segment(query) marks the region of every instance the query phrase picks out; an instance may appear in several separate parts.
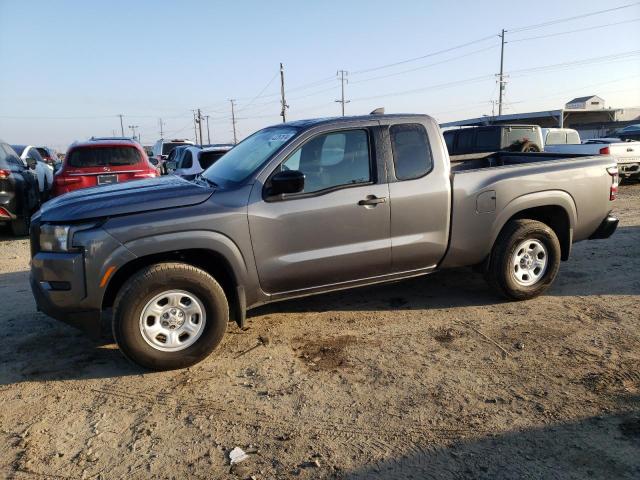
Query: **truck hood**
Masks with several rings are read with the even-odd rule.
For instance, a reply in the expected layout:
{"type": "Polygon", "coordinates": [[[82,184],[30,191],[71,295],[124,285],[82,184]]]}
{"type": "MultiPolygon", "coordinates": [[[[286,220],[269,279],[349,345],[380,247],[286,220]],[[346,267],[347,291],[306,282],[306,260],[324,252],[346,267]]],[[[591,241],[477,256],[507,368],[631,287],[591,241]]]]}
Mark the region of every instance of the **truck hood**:
{"type": "Polygon", "coordinates": [[[43,222],[72,222],[119,215],[193,205],[203,202],[211,196],[214,189],[208,186],[191,182],[176,176],[167,176],[157,178],[83,189],[68,193],[47,202],[41,208],[40,215],[43,222]]]}

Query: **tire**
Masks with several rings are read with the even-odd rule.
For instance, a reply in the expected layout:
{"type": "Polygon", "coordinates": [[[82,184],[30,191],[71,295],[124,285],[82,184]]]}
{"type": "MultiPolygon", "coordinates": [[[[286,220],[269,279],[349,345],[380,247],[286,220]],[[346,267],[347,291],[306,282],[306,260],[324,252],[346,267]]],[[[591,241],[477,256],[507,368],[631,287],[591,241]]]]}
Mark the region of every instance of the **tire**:
{"type": "Polygon", "coordinates": [[[509,299],[518,300],[526,300],[538,296],[548,289],[553,282],[558,272],[561,256],[560,244],[554,231],[547,225],[538,221],[526,219],[511,220],[503,229],[495,243],[490,256],[485,278],[490,287],[500,295],[509,299]]]}
{"type": "Polygon", "coordinates": [[[30,220],[30,216],[22,216],[24,217],[19,217],[11,222],[11,230],[13,235],[21,237],[29,235],[30,220]]]}
{"type": "Polygon", "coordinates": [[[520,151],[524,153],[534,153],[541,152],[541,148],[537,145],[536,144],[531,142],[526,141],[522,143],[522,145],[520,151]]]}
{"type": "Polygon", "coordinates": [[[114,337],[122,353],[131,361],[149,370],[169,370],[187,367],[197,363],[209,355],[222,340],[229,320],[229,307],[224,291],[216,280],[204,270],[182,263],[167,262],[155,264],[140,270],[122,286],[115,300],[112,325],[114,337]],[[199,316],[191,311],[201,311],[199,316]],[[184,330],[189,326],[193,331],[184,330]]]}

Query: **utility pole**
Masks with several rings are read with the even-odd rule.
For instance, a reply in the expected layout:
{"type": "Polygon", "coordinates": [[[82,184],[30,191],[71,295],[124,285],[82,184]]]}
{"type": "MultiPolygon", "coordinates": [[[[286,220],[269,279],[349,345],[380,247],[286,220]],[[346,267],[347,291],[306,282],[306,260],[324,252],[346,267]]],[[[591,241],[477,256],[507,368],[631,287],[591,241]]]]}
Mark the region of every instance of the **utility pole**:
{"type": "Polygon", "coordinates": [[[196,114],[195,110],[192,110],[193,114],[194,122],[194,139],[196,144],[198,143],[197,130],[197,125],[196,114]]]}
{"type": "Polygon", "coordinates": [[[207,115],[205,116],[207,128],[208,142],[208,144],[211,144],[210,134],[209,123],[209,115],[207,115]]]}
{"type": "Polygon", "coordinates": [[[232,116],[233,134],[233,139],[234,145],[237,144],[236,124],[235,113],[235,99],[230,99],[232,116]]]}
{"type": "Polygon", "coordinates": [[[345,104],[350,102],[350,100],[345,100],[345,90],[344,92],[345,80],[348,84],[348,80],[345,78],[348,76],[348,72],[344,70],[339,70],[336,75],[339,76],[341,83],[341,99],[334,102],[341,103],[342,116],[345,116],[345,104]]]}
{"type": "Polygon", "coordinates": [[[202,118],[201,110],[199,109],[197,110],[198,114],[198,122],[200,137],[200,145],[204,144],[203,143],[202,132],[202,118]]]}
{"type": "Polygon", "coordinates": [[[499,92],[498,115],[502,115],[503,101],[503,94],[505,86],[506,81],[504,79],[504,56],[505,34],[505,29],[502,29],[501,36],[500,34],[501,40],[501,49],[500,62],[499,85],[499,92]]]}
{"type": "Polygon", "coordinates": [[[284,79],[284,70],[283,65],[284,64],[280,63],[280,68],[281,90],[281,114],[283,122],[283,123],[286,122],[286,109],[290,107],[286,104],[285,96],[284,79]]]}
{"type": "Polygon", "coordinates": [[[163,129],[164,123],[162,119],[163,118],[159,118],[160,136],[161,139],[164,138],[163,133],[163,129]]]}
{"type": "Polygon", "coordinates": [[[128,128],[130,128],[132,130],[132,134],[134,141],[137,137],[136,136],[136,129],[140,127],[136,125],[129,125],[128,128]]]}
{"type": "Polygon", "coordinates": [[[124,137],[123,117],[123,114],[119,114],[121,129],[121,136],[124,137]]]}

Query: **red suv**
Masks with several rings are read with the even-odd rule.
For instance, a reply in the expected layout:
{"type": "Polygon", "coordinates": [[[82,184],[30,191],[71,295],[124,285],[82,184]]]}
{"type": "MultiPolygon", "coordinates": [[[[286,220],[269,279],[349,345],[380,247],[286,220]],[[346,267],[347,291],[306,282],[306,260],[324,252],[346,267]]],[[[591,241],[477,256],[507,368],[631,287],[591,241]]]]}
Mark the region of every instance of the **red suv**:
{"type": "Polygon", "coordinates": [[[150,163],[144,149],[137,143],[130,139],[93,138],[88,141],[72,145],[67,153],[60,169],[55,175],[52,196],[57,196],[75,190],[84,188],[117,183],[154,177],[158,175],[154,166],[150,163]]]}

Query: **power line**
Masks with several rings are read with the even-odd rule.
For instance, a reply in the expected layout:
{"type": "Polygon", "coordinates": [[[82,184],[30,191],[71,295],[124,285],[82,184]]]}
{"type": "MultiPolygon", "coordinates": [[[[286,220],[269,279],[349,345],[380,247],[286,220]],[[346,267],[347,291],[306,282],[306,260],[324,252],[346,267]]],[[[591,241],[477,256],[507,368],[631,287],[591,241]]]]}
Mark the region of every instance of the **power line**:
{"type": "Polygon", "coordinates": [[[578,15],[549,21],[517,28],[506,30],[512,33],[529,30],[533,29],[540,28],[565,22],[588,17],[619,10],[629,8],[640,4],[640,2],[636,2],[628,4],[611,8],[578,15]]]}
{"type": "Polygon", "coordinates": [[[375,80],[387,78],[428,68],[434,66],[453,61],[458,59],[463,58],[479,53],[493,49],[497,47],[497,45],[492,45],[492,46],[477,50],[461,55],[440,61],[401,71],[383,75],[352,81],[351,84],[356,84],[375,80]]]}
{"type": "Polygon", "coordinates": [[[636,56],[640,54],[640,50],[632,50],[634,51],[623,52],[621,53],[583,59],[570,62],[564,62],[556,64],[545,65],[516,70],[512,70],[509,74],[514,75],[522,76],[523,73],[531,73],[535,72],[575,66],[586,64],[597,63],[614,60],[624,59],[631,56],[636,56]]]}
{"type": "Polygon", "coordinates": [[[246,105],[238,110],[238,112],[240,112],[244,110],[254,103],[257,99],[261,97],[261,96],[273,82],[279,74],[279,72],[276,72],[276,73],[269,81],[261,91],[246,105]]]}
{"type": "Polygon", "coordinates": [[[392,67],[416,61],[420,60],[445,53],[491,39],[496,37],[496,35],[489,35],[481,38],[445,49],[433,52],[420,56],[375,67],[353,71],[352,74],[355,75],[392,67]]]}
{"type": "Polygon", "coordinates": [[[526,41],[546,38],[564,35],[585,31],[587,31],[609,27],[619,25],[631,23],[640,21],[640,18],[633,19],[617,22],[583,28],[549,34],[511,40],[506,43],[514,43],[526,41]]]}

